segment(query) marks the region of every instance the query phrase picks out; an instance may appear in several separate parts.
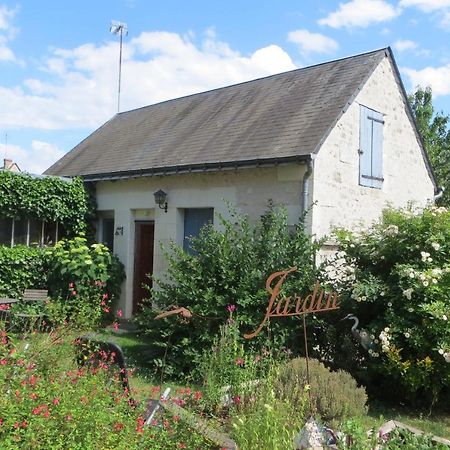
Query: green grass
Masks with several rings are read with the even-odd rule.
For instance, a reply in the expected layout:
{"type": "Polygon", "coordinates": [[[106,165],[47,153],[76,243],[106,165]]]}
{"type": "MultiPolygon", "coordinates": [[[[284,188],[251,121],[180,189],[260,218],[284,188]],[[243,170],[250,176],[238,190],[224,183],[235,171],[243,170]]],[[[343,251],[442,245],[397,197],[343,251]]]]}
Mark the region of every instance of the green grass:
{"type": "Polygon", "coordinates": [[[450,414],[439,413],[430,415],[428,412],[421,411],[417,411],[407,408],[396,408],[390,407],[380,404],[369,407],[369,414],[364,420],[365,425],[369,428],[378,428],[384,423],[390,420],[398,421],[436,436],[450,439],[450,414]]]}

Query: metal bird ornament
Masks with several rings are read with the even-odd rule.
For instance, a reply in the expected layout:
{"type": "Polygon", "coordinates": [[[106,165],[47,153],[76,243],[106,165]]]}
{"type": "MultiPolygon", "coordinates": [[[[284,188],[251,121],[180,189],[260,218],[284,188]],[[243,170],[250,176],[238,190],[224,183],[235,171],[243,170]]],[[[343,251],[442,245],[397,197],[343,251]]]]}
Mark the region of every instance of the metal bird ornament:
{"type": "Polygon", "coordinates": [[[372,350],[376,348],[376,345],[368,332],[364,329],[358,330],[359,320],[354,314],[349,314],[341,320],[345,320],[347,319],[355,321],[351,329],[351,331],[353,336],[366,351],[372,350]]]}

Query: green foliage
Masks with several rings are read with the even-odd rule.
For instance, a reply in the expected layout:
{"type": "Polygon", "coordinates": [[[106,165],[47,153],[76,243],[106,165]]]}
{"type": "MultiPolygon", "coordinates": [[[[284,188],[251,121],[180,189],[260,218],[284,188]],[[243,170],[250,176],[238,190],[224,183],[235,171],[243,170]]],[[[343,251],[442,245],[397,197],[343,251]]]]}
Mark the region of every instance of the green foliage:
{"type": "Polygon", "coordinates": [[[450,378],[450,212],[443,208],[432,207],[415,216],[410,210],[390,210],[385,212],[381,223],[359,235],[346,231],[338,231],[341,249],[336,259],[327,269],[328,276],[340,291],[342,316],[350,312],[360,319],[360,329],[364,329],[373,341],[374,347],[367,352],[357,343],[352,341],[349,321],[324,324],[323,340],[319,344],[321,357],[349,370],[363,382],[372,395],[410,402],[424,402],[430,405],[440,399],[444,405],[449,394],[450,378]]]}
{"type": "Polygon", "coordinates": [[[72,338],[63,331],[58,330],[48,335],[29,335],[25,341],[16,341],[12,353],[11,344],[5,345],[6,334],[2,334],[3,341],[0,345],[0,435],[0,448],[5,450],[22,449],[32,449],[116,450],[129,450],[146,448],[166,450],[185,448],[214,449],[212,445],[194,430],[169,414],[159,415],[151,426],[144,426],[145,402],[132,409],[127,394],[123,392],[116,375],[111,381],[112,368],[109,360],[103,360],[98,367],[80,368],[75,365],[76,352],[72,338]]]}
{"type": "Polygon", "coordinates": [[[68,182],[56,177],[33,177],[27,174],[19,174],[7,171],[0,171],[0,217],[15,219],[37,219],[49,222],[57,221],[63,224],[68,236],[72,236],[86,229],[86,224],[92,220],[95,214],[95,206],[91,197],[86,190],[81,179],[75,178],[68,182]]]}
{"type": "MultiPolygon", "coordinates": [[[[367,414],[367,398],[364,388],[358,387],[354,378],[348,373],[341,370],[332,372],[316,359],[309,359],[309,377],[310,381],[309,388],[310,399],[308,415],[318,414],[324,421],[336,423],[342,419],[354,416],[359,417],[367,414]]],[[[292,403],[294,408],[300,408],[304,402],[304,386],[308,388],[306,358],[296,358],[281,367],[276,386],[277,396],[292,403]]]]}
{"type": "MultiPolygon", "coordinates": [[[[233,213],[230,220],[219,217],[219,227],[204,227],[199,238],[192,241],[195,254],[188,254],[174,244],[166,253],[169,281],[155,280],[156,287],[151,293],[152,301],[164,310],[174,305],[188,308],[195,316],[187,323],[182,319],[171,317],[157,321],[153,320],[157,312],[148,306],[139,319],[153,341],[153,358],[158,368],[164,366],[165,375],[180,377],[191,372],[194,362],[210,345],[220,326],[227,318],[227,304],[237,308],[241,333],[255,330],[261,321],[267,308],[268,294],[265,288],[266,279],[271,273],[294,266],[300,268],[285,281],[285,292],[301,294],[310,290],[317,276],[314,258],[318,244],[313,244],[300,223],[294,230],[288,230],[286,210],[271,208],[258,224],[253,227],[247,217],[240,217],[233,213]]],[[[280,346],[291,344],[295,347],[296,339],[289,340],[298,329],[298,321],[286,319],[270,323],[272,334],[280,346]]],[[[260,347],[267,338],[267,333],[263,332],[251,343],[260,347]]]]}
{"type": "Polygon", "coordinates": [[[8,247],[0,246],[0,296],[15,298],[21,298],[24,290],[28,288],[47,288],[53,301],[45,308],[52,322],[60,324],[69,319],[82,327],[88,327],[98,322],[104,311],[109,313],[110,305],[120,294],[120,287],[124,277],[124,270],[122,265],[116,257],[110,253],[103,244],[89,244],[83,234],[70,240],[61,240],[54,247],[44,248],[33,248],[22,246],[8,247]]]}
{"type": "Polygon", "coordinates": [[[23,246],[16,246],[12,248],[0,245],[0,297],[21,298],[24,290],[29,287],[40,288],[45,288],[47,279],[48,263],[43,249],[23,246]]]}
{"type": "Polygon", "coordinates": [[[294,404],[287,399],[281,399],[276,397],[273,385],[276,372],[272,371],[264,382],[255,393],[252,403],[246,408],[237,411],[232,418],[233,436],[241,450],[267,449],[282,450],[292,448],[294,438],[305,423],[307,398],[307,393],[303,391],[303,403],[294,404]]]}
{"type": "Polygon", "coordinates": [[[445,188],[444,195],[440,201],[442,205],[450,206],[450,116],[442,113],[435,113],[432,101],[432,92],[430,86],[424,89],[419,87],[417,91],[408,98],[418,126],[419,131],[422,136],[426,150],[429,156],[431,164],[437,179],[438,186],[445,188]]]}
{"type": "Polygon", "coordinates": [[[64,317],[81,326],[89,327],[98,322],[103,312],[109,312],[109,305],[120,292],[120,285],[124,278],[123,267],[104,244],[97,243],[89,245],[83,234],[70,240],[61,240],[52,248],[47,249],[46,254],[50,261],[48,284],[51,288],[51,294],[59,306],[53,311],[54,317],[64,317]]]}
{"type": "Polygon", "coordinates": [[[238,324],[233,320],[231,312],[229,322],[220,328],[220,335],[213,340],[212,348],[205,351],[197,364],[198,379],[203,380],[205,406],[217,416],[230,406],[240,408],[247,404],[253,395],[258,384],[257,380],[265,376],[270,367],[272,360],[268,351],[264,351],[263,355],[245,350],[241,340],[238,324]]]}

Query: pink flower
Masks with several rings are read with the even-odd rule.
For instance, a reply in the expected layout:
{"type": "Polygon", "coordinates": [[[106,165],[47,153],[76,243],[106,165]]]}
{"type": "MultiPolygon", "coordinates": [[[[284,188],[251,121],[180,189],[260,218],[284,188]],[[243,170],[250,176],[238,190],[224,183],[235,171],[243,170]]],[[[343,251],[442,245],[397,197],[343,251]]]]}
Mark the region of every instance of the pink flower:
{"type": "Polygon", "coordinates": [[[123,315],[123,314],[122,310],[118,310],[117,313],[117,317],[121,318],[123,315]]]}
{"type": "Polygon", "coordinates": [[[77,293],[74,289],[71,294],[73,295],[71,296],[76,296],[77,294],[77,293]]]}
{"type": "Polygon", "coordinates": [[[117,331],[119,328],[119,324],[116,322],[114,322],[113,325],[114,330],[117,331]]]}
{"type": "Polygon", "coordinates": [[[66,420],[69,421],[73,420],[72,414],[71,416],[70,414],[66,416],[66,420]]]}
{"type": "Polygon", "coordinates": [[[74,283],[72,282],[69,283],[69,288],[72,289],[74,288],[74,283]]]}
{"type": "Polygon", "coordinates": [[[226,307],[227,311],[231,313],[235,311],[237,307],[235,306],[237,305],[229,305],[226,307]]]}
{"type": "Polygon", "coordinates": [[[54,406],[55,405],[58,405],[60,401],[61,400],[57,397],[55,398],[54,398],[52,402],[54,406]]]}
{"type": "Polygon", "coordinates": [[[108,298],[108,293],[103,294],[103,298],[102,296],[103,300],[109,299],[108,298]]]}
{"type": "Polygon", "coordinates": [[[4,358],[0,360],[0,364],[3,365],[7,365],[7,359],[4,358]]]}
{"type": "Polygon", "coordinates": [[[240,404],[241,402],[241,397],[237,395],[233,397],[233,402],[236,404],[240,404]]]}
{"type": "Polygon", "coordinates": [[[237,358],[235,362],[236,365],[240,366],[244,366],[245,362],[242,358],[237,358]]]}

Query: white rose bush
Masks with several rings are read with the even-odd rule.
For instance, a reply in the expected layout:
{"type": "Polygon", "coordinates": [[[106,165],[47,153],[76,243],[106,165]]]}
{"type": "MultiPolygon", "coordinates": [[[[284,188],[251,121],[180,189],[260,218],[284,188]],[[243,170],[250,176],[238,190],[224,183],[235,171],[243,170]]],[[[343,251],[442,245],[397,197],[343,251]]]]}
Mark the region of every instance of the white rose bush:
{"type": "MultiPolygon", "coordinates": [[[[384,213],[382,221],[368,230],[357,234],[344,230],[337,230],[336,235],[340,244],[339,258],[336,258],[337,270],[345,271],[345,267],[351,267],[352,277],[335,277],[330,281],[340,293],[342,314],[352,313],[360,319],[359,329],[364,329],[371,337],[371,348],[367,351],[355,342],[352,352],[338,345],[334,346],[335,355],[326,355],[331,360],[345,361],[361,382],[373,384],[365,387],[375,395],[432,406],[438,403],[444,404],[450,401],[450,211],[444,208],[430,207],[420,213],[414,213],[409,210],[389,210],[384,213]],[[343,358],[342,352],[350,353],[343,358]]],[[[331,334],[337,342],[345,342],[349,322],[328,324],[328,329],[335,328],[331,334]]]]}

